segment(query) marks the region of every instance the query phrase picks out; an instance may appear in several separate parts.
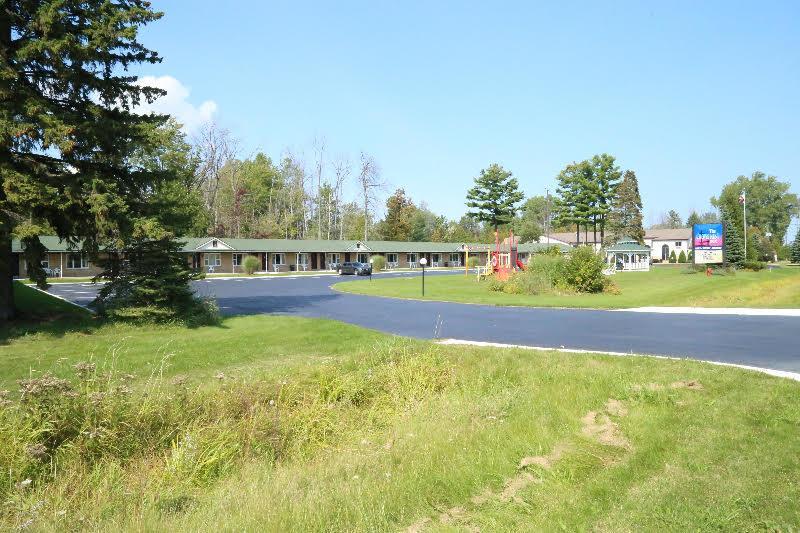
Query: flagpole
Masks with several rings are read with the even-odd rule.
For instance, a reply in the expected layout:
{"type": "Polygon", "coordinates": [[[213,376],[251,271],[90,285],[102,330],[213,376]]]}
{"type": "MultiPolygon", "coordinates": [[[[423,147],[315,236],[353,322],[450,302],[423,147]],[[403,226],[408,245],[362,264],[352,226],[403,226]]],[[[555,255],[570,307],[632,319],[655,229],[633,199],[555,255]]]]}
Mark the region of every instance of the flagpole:
{"type": "Polygon", "coordinates": [[[744,256],[745,262],[747,259],[747,234],[746,211],[746,190],[742,190],[741,200],[743,207],[743,214],[744,236],[744,256]]]}

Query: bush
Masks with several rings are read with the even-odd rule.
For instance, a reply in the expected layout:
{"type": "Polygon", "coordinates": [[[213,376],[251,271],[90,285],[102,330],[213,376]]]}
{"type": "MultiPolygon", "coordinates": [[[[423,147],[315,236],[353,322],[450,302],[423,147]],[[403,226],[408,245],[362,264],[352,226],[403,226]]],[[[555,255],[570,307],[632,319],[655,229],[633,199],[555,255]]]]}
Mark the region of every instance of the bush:
{"type": "Polygon", "coordinates": [[[372,266],[373,272],[377,272],[385,269],[386,263],[386,258],[381,255],[373,255],[370,259],[372,266]]]}
{"type": "Polygon", "coordinates": [[[467,262],[467,266],[470,268],[475,268],[479,265],[479,261],[478,257],[474,256],[468,258],[467,262]]]}
{"type": "Polygon", "coordinates": [[[677,262],[677,258],[674,250],[672,250],[669,256],[669,263],[674,264],[677,262]]]}
{"type": "Polygon", "coordinates": [[[251,275],[258,270],[260,266],[260,262],[258,258],[254,256],[250,255],[245,258],[242,265],[243,269],[246,274],[251,275]]]}
{"type": "Polygon", "coordinates": [[[604,275],[603,272],[606,266],[601,257],[589,246],[582,246],[575,249],[570,255],[564,266],[564,278],[568,287],[578,292],[597,293],[603,291],[612,284],[609,278],[604,275]]]}
{"type": "Polygon", "coordinates": [[[759,271],[764,269],[767,265],[766,262],[749,260],[744,262],[743,267],[744,269],[754,271],[759,271]]]}
{"type": "Polygon", "coordinates": [[[677,261],[677,262],[682,264],[687,262],[687,257],[685,251],[682,250],[679,255],[677,261]]]}

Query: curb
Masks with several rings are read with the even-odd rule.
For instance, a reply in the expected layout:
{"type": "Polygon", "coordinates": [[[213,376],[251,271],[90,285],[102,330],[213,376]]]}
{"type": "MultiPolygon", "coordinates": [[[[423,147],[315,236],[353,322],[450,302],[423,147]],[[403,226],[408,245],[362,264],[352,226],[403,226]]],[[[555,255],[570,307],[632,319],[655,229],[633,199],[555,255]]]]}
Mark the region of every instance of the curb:
{"type": "Polygon", "coordinates": [[[473,341],[458,339],[444,339],[434,342],[441,345],[466,345],[480,347],[494,347],[508,349],[520,349],[536,351],[554,351],[562,353],[599,355],[609,355],[623,357],[646,357],[671,360],[692,361],[720,366],[731,367],[763,373],[775,377],[784,378],[800,382],[800,373],[725,362],[703,360],[687,357],[679,357],[649,354],[645,354],[579,349],[538,347],[534,346],[478,341],[473,341]]]}

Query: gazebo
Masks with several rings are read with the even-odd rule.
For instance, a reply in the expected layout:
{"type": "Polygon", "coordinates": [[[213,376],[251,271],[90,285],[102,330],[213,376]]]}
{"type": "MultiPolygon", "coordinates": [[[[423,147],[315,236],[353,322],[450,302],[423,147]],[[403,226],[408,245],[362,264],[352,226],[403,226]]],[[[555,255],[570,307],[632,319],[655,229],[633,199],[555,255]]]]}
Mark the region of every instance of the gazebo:
{"type": "Polygon", "coordinates": [[[639,243],[635,240],[631,238],[622,238],[614,244],[605,249],[606,258],[606,262],[612,268],[617,271],[650,271],[651,247],[639,243]]]}

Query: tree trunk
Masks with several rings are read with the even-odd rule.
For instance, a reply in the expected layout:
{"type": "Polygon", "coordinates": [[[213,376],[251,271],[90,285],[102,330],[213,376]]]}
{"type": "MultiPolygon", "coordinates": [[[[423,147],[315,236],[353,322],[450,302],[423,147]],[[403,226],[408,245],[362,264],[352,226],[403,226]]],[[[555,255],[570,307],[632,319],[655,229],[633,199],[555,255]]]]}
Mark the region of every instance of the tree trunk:
{"type": "Polygon", "coordinates": [[[13,264],[14,256],[12,252],[12,246],[11,223],[10,217],[4,213],[0,215],[0,322],[5,322],[15,317],[15,309],[13,289],[13,264]]]}
{"type": "Polygon", "coordinates": [[[576,223],[576,244],[579,245],[580,245],[580,223],[576,223]]]}
{"type": "Polygon", "coordinates": [[[596,216],[594,217],[593,218],[593,235],[594,243],[598,242],[597,241],[597,220],[596,216]]]}

